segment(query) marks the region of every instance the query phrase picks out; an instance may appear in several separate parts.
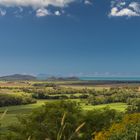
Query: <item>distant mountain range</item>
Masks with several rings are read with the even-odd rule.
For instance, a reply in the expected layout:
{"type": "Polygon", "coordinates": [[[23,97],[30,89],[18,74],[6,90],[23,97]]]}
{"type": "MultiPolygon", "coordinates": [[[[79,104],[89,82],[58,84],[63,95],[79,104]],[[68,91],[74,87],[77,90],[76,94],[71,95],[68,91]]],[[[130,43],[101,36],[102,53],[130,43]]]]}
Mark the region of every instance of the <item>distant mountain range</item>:
{"type": "Polygon", "coordinates": [[[73,76],[73,77],[60,76],[56,75],[58,76],[54,76],[47,74],[40,74],[35,76],[31,75],[17,74],[12,74],[14,75],[9,75],[0,77],[0,81],[25,81],[23,80],[30,81],[40,80],[45,81],[45,80],[50,81],[78,81],[82,80],[83,81],[112,81],[110,82],[115,81],[128,82],[135,83],[133,82],[137,83],[140,83],[140,77],[77,77],[73,76]]]}
{"type": "Polygon", "coordinates": [[[56,81],[72,81],[79,80],[79,78],[77,77],[63,77],[51,76],[46,74],[42,74],[35,76],[30,75],[16,74],[12,74],[14,75],[9,75],[0,77],[0,81],[20,81],[24,80],[22,81],[27,80],[28,81],[41,80],[56,81]]]}
{"type": "Polygon", "coordinates": [[[78,81],[80,79],[77,77],[50,77],[46,80],[53,81],[78,81]]]}
{"type": "Polygon", "coordinates": [[[34,76],[28,75],[17,74],[12,75],[4,76],[0,77],[0,80],[9,81],[13,81],[20,80],[18,81],[23,80],[36,80],[38,79],[34,76]]]}
{"type": "Polygon", "coordinates": [[[67,76],[58,75],[54,76],[49,74],[39,74],[35,77],[39,80],[43,80],[54,81],[75,81],[79,80],[79,78],[74,76],[73,77],[71,76],[65,77],[67,76]]]}

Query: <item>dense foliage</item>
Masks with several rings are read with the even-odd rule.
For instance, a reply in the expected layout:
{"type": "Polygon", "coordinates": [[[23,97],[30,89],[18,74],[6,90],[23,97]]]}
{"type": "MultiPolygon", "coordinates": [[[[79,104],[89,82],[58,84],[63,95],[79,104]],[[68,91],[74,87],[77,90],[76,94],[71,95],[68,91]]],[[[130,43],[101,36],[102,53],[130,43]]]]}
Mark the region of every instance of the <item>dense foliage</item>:
{"type": "Polygon", "coordinates": [[[65,124],[61,135],[62,135],[60,140],[85,140],[89,139],[90,140],[94,137],[94,133],[110,127],[113,121],[118,121],[121,119],[121,115],[114,110],[113,110],[106,108],[102,110],[98,110],[86,112],[83,112],[77,103],[69,101],[70,102],[60,101],[62,102],[57,102],[49,103],[38,109],[32,112],[30,115],[24,116],[19,117],[19,123],[12,125],[9,129],[10,132],[6,134],[7,135],[3,137],[3,140],[27,140],[30,136],[30,140],[46,140],[44,139],[53,140],[57,140],[59,131],[60,133],[61,124],[63,123],[65,124]],[[65,115],[65,121],[63,118],[64,113],[65,115]]]}
{"type": "Polygon", "coordinates": [[[35,140],[93,140],[128,140],[139,139],[140,137],[139,132],[140,134],[140,114],[138,113],[127,114],[120,112],[118,112],[112,109],[106,108],[96,110],[86,111],[82,110],[79,103],[70,101],[58,101],[52,102],[47,103],[41,107],[33,111],[31,114],[18,116],[18,122],[10,126],[7,132],[0,134],[0,138],[3,140],[28,140],[26,139],[35,140]]]}
{"type": "Polygon", "coordinates": [[[129,114],[125,115],[123,119],[119,122],[117,123],[113,123],[111,127],[107,130],[104,130],[96,134],[95,139],[96,140],[139,140],[140,138],[140,114],[136,114],[136,113],[134,114],[129,114]]]}
{"type": "Polygon", "coordinates": [[[86,99],[84,100],[87,105],[94,105],[105,104],[122,102],[123,103],[127,103],[129,106],[128,111],[135,112],[138,110],[137,105],[138,104],[138,100],[140,100],[140,93],[139,88],[134,86],[130,87],[123,87],[117,88],[119,87],[114,88],[98,90],[96,90],[93,88],[78,88],[62,87],[57,84],[53,83],[42,82],[40,83],[33,83],[32,85],[30,84],[29,83],[27,87],[1,87],[1,90],[14,90],[17,92],[19,91],[24,93],[29,96],[35,99],[51,99],[55,100],[62,99],[86,99]]]}
{"type": "Polygon", "coordinates": [[[47,88],[38,86],[34,88],[23,88],[22,91],[27,93],[31,93],[33,97],[33,98],[40,99],[77,99],[79,98],[84,99],[88,98],[89,94],[90,93],[94,91],[92,88],[92,90],[88,89],[83,89],[67,88],[55,86],[52,88],[47,88]]]}
{"type": "Polygon", "coordinates": [[[88,99],[87,102],[88,103],[93,105],[104,104],[121,102],[126,103],[130,105],[131,100],[137,99],[140,98],[140,94],[139,89],[138,87],[127,87],[104,89],[100,90],[96,90],[92,88],[68,88],[56,86],[55,84],[51,83],[45,84],[47,83],[42,84],[38,83],[40,84],[34,84],[35,86],[31,88],[24,88],[21,90],[27,93],[31,93],[33,97],[33,98],[40,99],[88,99]],[[47,88],[44,86],[48,86],[52,88],[47,88]]]}
{"type": "Polygon", "coordinates": [[[129,101],[140,98],[140,93],[137,87],[127,88],[129,87],[124,87],[122,88],[112,88],[108,90],[106,89],[99,91],[95,91],[94,93],[90,94],[89,98],[88,99],[88,103],[89,103],[93,105],[103,104],[114,103],[119,102],[128,103],[130,105],[131,102],[129,101]]]}
{"type": "Polygon", "coordinates": [[[0,140],[64,140],[126,140],[140,139],[140,113],[140,92],[138,87],[117,87],[104,89],[84,88],[74,88],[59,86],[58,84],[43,82],[38,82],[36,83],[29,83],[25,86],[20,87],[20,86],[15,87],[7,86],[0,87],[0,107],[5,106],[27,104],[36,102],[36,99],[56,99],[55,101],[51,101],[46,103],[46,104],[30,113],[18,116],[18,121],[7,128],[9,129],[3,132],[0,128],[0,140]],[[114,103],[119,103],[117,102],[126,103],[128,106],[125,112],[118,112],[114,110],[107,107],[102,109],[86,111],[81,108],[85,105],[94,105],[114,103]],[[65,99],[83,99],[76,102],[72,100],[62,100],[65,99]]]}
{"type": "Polygon", "coordinates": [[[34,103],[37,101],[30,96],[31,95],[23,94],[12,94],[14,93],[9,94],[5,93],[4,95],[4,93],[0,93],[0,107],[14,105],[18,105],[27,104],[34,103]]]}
{"type": "Polygon", "coordinates": [[[57,85],[53,83],[36,83],[32,85],[35,87],[56,87],[57,85]]]}

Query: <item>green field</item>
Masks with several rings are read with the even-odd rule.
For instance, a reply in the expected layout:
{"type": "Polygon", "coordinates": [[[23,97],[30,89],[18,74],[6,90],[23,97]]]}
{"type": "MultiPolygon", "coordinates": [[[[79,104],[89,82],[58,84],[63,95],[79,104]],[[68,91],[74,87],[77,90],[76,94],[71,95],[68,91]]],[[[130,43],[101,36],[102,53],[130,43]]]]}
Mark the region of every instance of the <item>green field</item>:
{"type": "Polygon", "coordinates": [[[109,104],[97,105],[93,106],[91,105],[83,106],[83,109],[86,110],[99,109],[106,107],[108,107],[112,109],[114,109],[120,111],[125,111],[125,110],[127,107],[128,106],[124,103],[113,103],[109,104]]]}
{"type": "MultiPolygon", "coordinates": [[[[4,127],[10,125],[12,123],[17,122],[17,116],[21,114],[25,114],[29,113],[34,109],[39,107],[45,103],[54,101],[52,100],[38,100],[36,104],[24,105],[15,106],[3,107],[0,108],[0,111],[1,115],[3,111],[4,112],[7,108],[8,110],[8,111],[4,118],[2,122],[2,126],[4,127]]],[[[106,104],[93,106],[91,105],[86,105],[83,103],[81,103],[81,105],[84,110],[88,110],[99,109],[103,108],[107,106],[113,109],[115,109],[119,111],[125,111],[125,110],[127,106],[125,103],[116,103],[106,104]]],[[[79,101],[81,100],[77,100],[75,101],[79,101]]]]}
{"type": "Polygon", "coordinates": [[[55,81],[53,84],[55,84],[55,87],[52,86],[47,86],[52,83],[53,82],[39,81],[40,82],[35,81],[25,82],[26,81],[20,82],[1,82],[0,80],[0,93],[4,94],[15,95],[21,95],[25,94],[26,95],[30,95],[35,99],[37,99],[37,103],[25,105],[20,105],[4,107],[0,107],[0,115],[7,109],[8,111],[4,118],[2,122],[2,126],[5,127],[11,124],[12,123],[17,122],[17,116],[21,114],[27,114],[31,112],[35,109],[48,102],[57,101],[61,99],[68,100],[76,101],[80,103],[79,105],[86,111],[91,110],[104,108],[104,107],[108,106],[109,108],[124,112],[126,110],[127,106],[127,102],[125,103],[126,102],[120,100],[114,102],[118,102],[119,103],[109,102],[100,102],[95,104],[101,104],[99,105],[94,105],[90,102],[89,102],[88,98],[83,98],[79,96],[86,95],[92,99],[92,91],[96,96],[96,101],[104,101],[106,97],[107,99],[109,94],[112,100],[113,98],[115,101],[116,97],[118,99],[123,98],[123,92],[120,91],[124,90],[126,92],[124,93],[129,93],[128,96],[131,97],[130,93],[132,92],[133,94],[137,93],[140,97],[140,92],[139,88],[136,90],[132,88],[134,87],[130,87],[130,91],[126,91],[129,89],[124,89],[119,90],[116,88],[115,90],[117,91],[113,92],[109,89],[113,86],[107,85],[98,85],[98,86],[93,83],[94,84],[88,84],[81,85],[81,83],[77,84],[76,81],[55,81]],[[33,95],[37,95],[42,94],[43,92],[43,95],[47,94],[49,98],[37,98],[33,97],[33,95]],[[39,84],[37,86],[33,85],[35,84],[39,84]],[[68,98],[62,98],[62,96],[66,97],[68,98]],[[108,103],[109,104],[104,104],[104,103],[108,103]],[[46,86],[44,86],[44,85],[48,85],[46,86]],[[41,99],[43,100],[38,100],[41,99]]]}
{"type": "Polygon", "coordinates": [[[38,100],[36,104],[24,105],[13,106],[5,107],[0,107],[0,111],[1,115],[3,111],[4,112],[6,110],[8,110],[7,113],[4,118],[2,122],[3,127],[8,126],[8,125],[17,121],[17,115],[30,113],[32,110],[36,108],[41,106],[42,105],[47,101],[44,100],[38,100]]]}

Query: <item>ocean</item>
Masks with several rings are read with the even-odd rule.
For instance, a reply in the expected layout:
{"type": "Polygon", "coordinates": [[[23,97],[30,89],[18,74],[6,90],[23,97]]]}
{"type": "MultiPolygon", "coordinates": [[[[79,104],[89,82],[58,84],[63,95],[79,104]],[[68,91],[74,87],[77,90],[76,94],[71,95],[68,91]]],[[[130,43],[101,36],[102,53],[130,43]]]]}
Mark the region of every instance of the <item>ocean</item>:
{"type": "Polygon", "coordinates": [[[97,81],[95,80],[100,81],[140,81],[140,77],[81,77],[78,79],[85,81],[92,81],[94,80],[97,81]]]}

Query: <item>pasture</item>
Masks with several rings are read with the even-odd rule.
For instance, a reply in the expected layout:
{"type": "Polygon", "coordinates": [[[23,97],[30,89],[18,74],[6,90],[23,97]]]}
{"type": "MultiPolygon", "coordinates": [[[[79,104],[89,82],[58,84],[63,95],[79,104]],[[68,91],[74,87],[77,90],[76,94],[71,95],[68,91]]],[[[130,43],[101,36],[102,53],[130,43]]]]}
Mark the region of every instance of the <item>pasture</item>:
{"type": "MultiPolygon", "coordinates": [[[[30,113],[33,110],[43,105],[44,103],[56,101],[61,99],[61,98],[65,100],[72,100],[80,103],[79,105],[86,111],[90,110],[99,109],[106,107],[120,111],[124,112],[128,106],[127,103],[121,102],[114,103],[110,102],[106,103],[97,104],[99,105],[87,103],[88,102],[87,98],[90,98],[90,94],[88,92],[94,93],[94,90],[97,91],[97,96],[99,93],[99,98],[103,98],[102,97],[103,95],[100,96],[101,93],[109,89],[115,86],[113,85],[103,85],[87,84],[80,83],[78,86],[79,81],[57,81],[53,83],[56,85],[51,85],[52,82],[40,81],[24,81],[6,82],[0,81],[0,94],[8,93],[9,94],[28,94],[36,98],[37,102],[37,103],[30,104],[24,105],[13,105],[2,107],[0,107],[0,114],[1,114],[7,109],[8,111],[4,118],[2,122],[2,126],[4,127],[8,126],[12,123],[18,122],[17,121],[17,116],[30,113]],[[82,95],[86,95],[83,99],[82,95]],[[35,95],[38,93],[39,97],[35,95]],[[44,96],[39,96],[42,95],[44,96]]],[[[131,87],[135,87],[134,83],[131,87]]]]}
{"type": "MultiPolygon", "coordinates": [[[[33,110],[37,108],[42,106],[44,104],[48,102],[52,102],[55,100],[38,100],[37,103],[33,104],[25,105],[12,106],[6,107],[1,107],[0,110],[0,114],[1,114],[6,110],[8,110],[7,113],[4,118],[2,122],[2,127],[4,127],[8,126],[13,123],[17,122],[17,116],[20,115],[27,114],[31,112],[33,110]]],[[[124,103],[113,103],[109,104],[97,105],[94,106],[90,105],[86,105],[83,103],[81,103],[82,110],[83,108],[86,111],[90,110],[99,109],[103,108],[108,107],[112,109],[114,109],[118,111],[125,111],[125,110],[127,107],[128,106],[124,103]]],[[[72,100],[75,101],[80,102],[80,100],[72,100]]]]}

